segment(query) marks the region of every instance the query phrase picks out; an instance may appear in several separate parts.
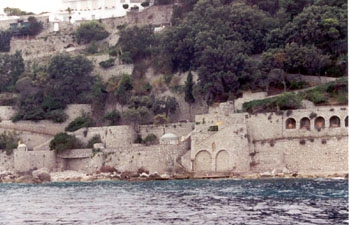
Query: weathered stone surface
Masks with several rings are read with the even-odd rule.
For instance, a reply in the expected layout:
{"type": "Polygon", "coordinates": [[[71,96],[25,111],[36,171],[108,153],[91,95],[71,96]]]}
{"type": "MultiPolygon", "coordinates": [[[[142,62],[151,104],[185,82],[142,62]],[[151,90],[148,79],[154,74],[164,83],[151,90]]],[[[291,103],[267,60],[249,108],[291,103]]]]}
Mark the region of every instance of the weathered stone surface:
{"type": "Polygon", "coordinates": [[[42,169],[35,170],[32,172],[32,176],[35,181],[42,182],[50,182],[51,180],[51,176],[48,169],[46,168],[40,168],[42,169]]]}

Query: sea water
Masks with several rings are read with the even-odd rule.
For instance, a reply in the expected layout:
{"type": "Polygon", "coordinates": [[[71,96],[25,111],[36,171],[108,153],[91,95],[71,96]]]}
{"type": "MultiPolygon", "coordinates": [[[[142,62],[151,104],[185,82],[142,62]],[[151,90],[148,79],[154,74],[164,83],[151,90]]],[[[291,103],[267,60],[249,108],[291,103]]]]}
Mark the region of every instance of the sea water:
{"type": "Polygon", "coordinates": [[[314,179],[275,179],[241,180],[225,179],[221,180],[179,180],[138,182],[116,181],[49,183],[37,185],[23,184],[0,184],[0,224],[8,225],[35,224],[154,224],[252,224],[279,224],[303,224],[348,224],[348,180],[314,179]]]}

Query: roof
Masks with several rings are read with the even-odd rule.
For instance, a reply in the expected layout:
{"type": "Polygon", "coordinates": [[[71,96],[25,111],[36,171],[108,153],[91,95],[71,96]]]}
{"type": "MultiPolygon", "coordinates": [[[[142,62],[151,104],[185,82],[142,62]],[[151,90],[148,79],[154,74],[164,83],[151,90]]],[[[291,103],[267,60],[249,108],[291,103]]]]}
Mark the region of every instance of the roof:
{"type": "Polygon", "coordinates": [[[168,133],[164,134],[161,138],[162,139],[178,139],[178,136],[172,133],[168,133]]]}

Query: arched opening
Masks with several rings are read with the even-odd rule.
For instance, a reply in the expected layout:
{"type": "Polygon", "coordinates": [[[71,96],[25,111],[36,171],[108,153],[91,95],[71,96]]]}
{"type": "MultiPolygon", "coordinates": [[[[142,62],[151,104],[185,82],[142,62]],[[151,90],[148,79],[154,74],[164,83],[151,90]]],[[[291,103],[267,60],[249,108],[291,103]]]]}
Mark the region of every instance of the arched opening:
{"type": "Polygon", "coordinates": [[[296,127],[296,123],[295,119],[291,118],[288,118],[286,121],[286,129],[295,129],[296,127]]]}
{"type": "Polygon", "coordinates": [[[229,155],[227,151],[226,150],[222,150],[218,152],[216,156],[216,171],[219,172],[228,171],[233,167],[230,164],[229,155]]]}
{"type": "Polygon", "coordinates": [[[211,155],[208,151],[204,150],[201,150],[203,151],[198,152],[195,158],[195,167],[194,169],[196,172],[201,171],[211,171],[211,164],[212,160],[211,155]]]}
{"type": "Polygon", "coordinates": [[[348,127],[348,116],[346,116],[345,121],[345,127],[348,127]]]}
{"type": "Polygon", "coordinates": [[[305,117],[301,119],[300,124],[300,129],[305,129],[309,130],[310,128],[310,119],[306,117],[305,117]]]}
{"type": "Polygon", "coordinates": [[[329,124],[330,128],[335,128],[340,127],[340,118],[337,116],[332,116],[329,121],[329,124]]]}
{"type": "Polygon", "coordinates": [[[317,117],[315,120],[315,129],[318,129],[319,130],[325,127],[325,121],[323,117],[317,117]]]}

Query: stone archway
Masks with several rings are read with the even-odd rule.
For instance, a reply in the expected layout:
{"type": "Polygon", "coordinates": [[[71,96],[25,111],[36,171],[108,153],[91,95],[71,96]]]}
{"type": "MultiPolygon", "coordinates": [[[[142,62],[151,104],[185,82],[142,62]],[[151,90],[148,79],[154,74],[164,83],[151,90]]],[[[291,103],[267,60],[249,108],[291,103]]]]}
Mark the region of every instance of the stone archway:
{"type": "Polygon", "coordinates": [[[216,157],[216,161],[215,164],[216,168],[216,172],[230,171],[232,169],[232,165],[230,165],[229,154],[226,150],[221,150],[217,153],[216,157]]]}
{"type": "Polygon", "coordinates": [[[211,166],[212,162],[212,158],[210,153],[208,151],[204,150],[203,150],[199,152],[198,152],[195,158],[195,165],[194,169],[196,172],[203,171],[210,171],[212,170],[211,166]]]}

